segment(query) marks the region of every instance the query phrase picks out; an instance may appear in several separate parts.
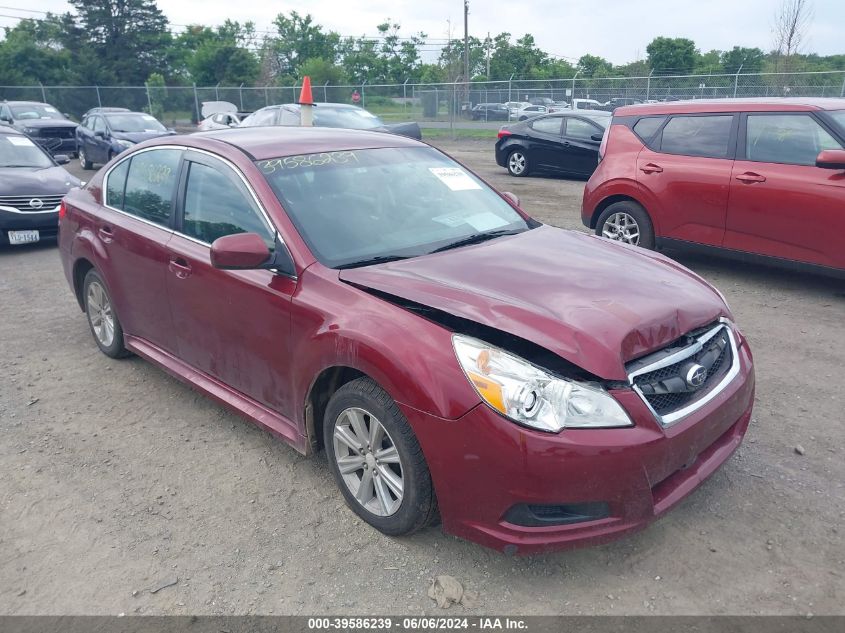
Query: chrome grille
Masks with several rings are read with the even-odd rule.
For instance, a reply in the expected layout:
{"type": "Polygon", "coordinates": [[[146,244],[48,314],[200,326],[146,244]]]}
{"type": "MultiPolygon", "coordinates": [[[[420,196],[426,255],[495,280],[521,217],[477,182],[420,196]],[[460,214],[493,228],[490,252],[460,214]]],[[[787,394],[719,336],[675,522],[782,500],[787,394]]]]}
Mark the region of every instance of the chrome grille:
{"type": "Polygon", "coordinates": [[[0,196],[0,207],[12,208],[20,212],[25,213],[30,212],[35,213],[51,211],[58,207],[65,194],[57,194],[45,195],[31,194],[33,195],[13,196],[0,196]],[[40,207],[37,201],[41,202],[40,207]]]}
{"type": "Polygon", "coordinates": [[[52,138],[71,139],[75,137],[75,128],[70,126],[63,126],[61,127],[49,127],[39,128],[35,135],[35,136],[43,138],[52,138]]]}
{"type": "Polygon", "coordinates": [[[658,420],[665,425],[671,424],[703,405],[730,382],[738,371],[736,343],[728,324],[720,323],[691,334],[668,348],[628,365],[629,379],[634,389],[647,404],[658,420]],[[692,384],[687,374],[695,368],[704,368],[706,376],[700,384],[692,384]]]}

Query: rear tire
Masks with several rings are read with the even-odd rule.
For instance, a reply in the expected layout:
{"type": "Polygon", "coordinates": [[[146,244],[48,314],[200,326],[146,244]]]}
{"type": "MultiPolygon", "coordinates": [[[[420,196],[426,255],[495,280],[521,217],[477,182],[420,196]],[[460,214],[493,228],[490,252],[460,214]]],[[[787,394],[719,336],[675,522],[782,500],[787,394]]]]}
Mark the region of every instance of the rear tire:
{"type": "Polygon", "coordinates": [[[655,246],[655,235],[652,221],[646,210],[639,204],[631,200],[626,200],[611,204],[602,212],[597,221],[595,231],[596,235],[605,237],[609,239],[653,250],[655,246]]]}
{"type": "Polygon", "coordinates": [[[87,171],[92,169],[94,164],[88,160],[82,148],[81,147],[78,153],[79,155],[79,161],[82,169],[87,171]]]}
{"type": "Polygon", "coordinates": [[[361,518],[382,533],[392,536],[408,535],[431,524],[438,518],[437,503],[430,474],[421,448],[407,420],[391,397],[371,378],[363,377],[343,385],[329,400],[324,417],[324,442],[331,471],[348,505],[361,518]]]}
{"type": "Polygon", "coordinates": [[[104,282],[96,270],[90,269],[83,280],[83,294],[85,311],[91,332],[97,345],[104,354],[112,358],[122,358],[130,354],[124,345],[124,339],[122,327],[117,317],[108,291],[104,282]]]}
{"type": "Polygon", "coordinates": [[[507,160],[507,169],[510,175],[517,177],[523,177],[528,175],[530,166],[530,163],[528,155],[526,151],[520,148],[509,153],[507,160]]]}

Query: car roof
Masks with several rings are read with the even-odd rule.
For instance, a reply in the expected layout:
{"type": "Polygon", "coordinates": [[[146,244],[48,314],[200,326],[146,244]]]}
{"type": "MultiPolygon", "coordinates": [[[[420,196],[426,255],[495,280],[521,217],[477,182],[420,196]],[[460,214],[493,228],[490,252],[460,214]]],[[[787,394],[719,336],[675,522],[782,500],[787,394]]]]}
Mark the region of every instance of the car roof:
{"type": "MultiPolygon", "coordinates": [[[[256,160],[299,154],[395,147],[429,147],[425,144],[407,137],[381,132],[322,127],[274,126],[256,126],[194,133],[190,135],[166,137],[162,144],[192,145],[194,139],[198,141],[206,140],[223,143],[239,148],[256,160]]],[[[209,147],[203,143],[196,143],[197,147],[209,147]]]]}
{"type": "Polygon", "coordinates": [[[714,112],[725,112],[748,111],[754,112],[777,111],[837,110],[845,109],[845,99],[837,98],[744,98],[740,99],[703,99],[697,100],[639,104],[624,106],[617,109],[614,114],[618,116],[649,115],[714,112]]]}
{"type": "Polygon", "coordinates": [[[38,105],[49,106],[50,104],[44,102],[30,101],[3,101],[7,105],[38,105]]]}

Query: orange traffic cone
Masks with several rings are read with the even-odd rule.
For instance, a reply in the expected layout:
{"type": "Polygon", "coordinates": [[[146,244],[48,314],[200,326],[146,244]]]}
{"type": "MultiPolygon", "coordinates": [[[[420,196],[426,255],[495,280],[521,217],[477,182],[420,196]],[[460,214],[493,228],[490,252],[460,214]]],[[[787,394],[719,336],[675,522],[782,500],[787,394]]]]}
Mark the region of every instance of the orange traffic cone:
{"type": "Polygon", "coordinates": [[[298,102],[301,105],[314,105],[312,94],[311,81],[309,76],[304,76],[300,96],[298,102]]]}

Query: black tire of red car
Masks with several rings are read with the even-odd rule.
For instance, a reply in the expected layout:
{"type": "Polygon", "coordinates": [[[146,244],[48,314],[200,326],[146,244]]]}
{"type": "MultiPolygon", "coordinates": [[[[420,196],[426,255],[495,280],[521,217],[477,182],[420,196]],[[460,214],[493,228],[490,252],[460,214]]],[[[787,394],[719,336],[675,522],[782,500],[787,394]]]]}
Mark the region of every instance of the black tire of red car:
{"type": "Polygon", "coordinates": [[[85,276],[82,289],[85,312],[89,327],[96,344],[104,354],[112,358],[123,358],[131,354],[125,347],[122,327],[115,311],[106,285],[96,270],[92,269],[85,276]],[[102,341],[96,330],[95,324],[92,319],[91,294],[90,296],[91,287],[95,284],[99,285],[109,306],[113,325],[113,338],[107,345],[102,341]]]}
{"type": "Polygon", "coordinates": [[[438,508],[430,473],[421,448],[407,420],[391,397],[374,381],[366,376],[345,384],[333,394],[327,406],[323,423],[324,443],[330,468],[337,484],[350,508],[365,521],[383,533],[392,536],[400,536],[410,534],[434,523],[439,519],[438,508]],[[365,508],[355,497],[341,475],[336,457],[334,441],[335,428],[343,413],[350,409],[362,409],[379,422],[398,453],[403,489],[401,504],[396,511],[388,516],[380,516],[365,508]]]}
{"type": "MultiPolygon", "coordinates": [[[[619,214],[624,214],[633,219],[637,226],[637,231],[639,238],[636,245],[647,249],[653,250],[655,246],[655,236],[653,224],[647,211],[639,204],[631,200],[624,200],[609,205],[600,215],[596,223],[595,230],[597,236],[604,236],[605,225],[612,216],[619,214]]],[[[618,237],[609,239],[630,243],[623,239],[621,231],[612,227],[607,227],[610,232],[617,232],[618,237]]]]}
{"type": "Polygon", "coordinates": [[[509,174],[516,177],[523,177],[528,175],[530,170],[530,160],[527,151],[521,148],[518,148],[511,151],[508,155],[506,164],[509,174]]]}
{"type": "Polygon", "coordinates": [[[81,166],[83,170],[89,170],[93,169],[93,162],[89,161],[85,155],[84,150],[80,147],[79,153],[79,157],[81,166]]]}

